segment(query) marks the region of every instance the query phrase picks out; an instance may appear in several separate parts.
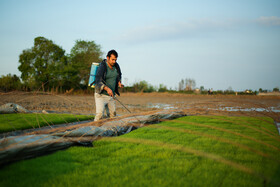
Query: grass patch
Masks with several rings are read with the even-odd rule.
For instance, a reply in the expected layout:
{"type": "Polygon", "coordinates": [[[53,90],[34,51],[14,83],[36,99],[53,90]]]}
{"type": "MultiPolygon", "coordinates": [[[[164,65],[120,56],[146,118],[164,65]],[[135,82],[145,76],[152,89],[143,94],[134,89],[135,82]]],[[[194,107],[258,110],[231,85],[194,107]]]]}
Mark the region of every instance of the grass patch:
{"type": "Polygon", "coordinates": [[[63,114],[40,114],[42,113],[26,114],[17,113],[15,114],[1,114],[0,117],[0,133],[12,131],[16,130],[20,130],[34,128],[39,128],[45,126],[57,124],[68,123],[78,121],[82,121],[92,119],[94,119],[94,116],[84,115],[63,114]]]}
{"type": "Polygon", "coordinates": [[[138,129],[122,136],[110,138],[104,138],[93,143],[94,147],[74,147],[45,156],[19,162],[0,168],[0,186],[126,186],[280,186],[280,140],[277,131],[270,118],[264,118],[260,119],[248,117],[202,116],[190,116],[168,121],[138,129]],[[272,137],[256,129],[265,128],[275,136],[272,137]]]}

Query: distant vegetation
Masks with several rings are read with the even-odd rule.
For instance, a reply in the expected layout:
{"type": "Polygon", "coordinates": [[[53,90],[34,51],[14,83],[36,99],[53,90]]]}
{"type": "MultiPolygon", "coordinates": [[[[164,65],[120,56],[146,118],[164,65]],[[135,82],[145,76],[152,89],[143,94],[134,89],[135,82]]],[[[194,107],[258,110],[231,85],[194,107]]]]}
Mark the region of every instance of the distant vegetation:
{"type": "MultiPolygon", "coordinates": [[[[19,57],[19,64],[18,69],[21,73],[21,77],[9,74],[0,76],[0,92],[21,91],[38,91],[60,93],[92,93],[93,89],[87,86],[91,64],[93,62],[101,62],[103,54],[101,50],[101,46],[92,41],[76,40],[75,44],[71,50],[70,54],[65,54],[66,51],[52,41],[43,37],[36,37],[34,40],[34,46],[28,49],[23,50],[19,57]]],[[[143,80],[135,83],[131,86],[127,86],[120,91],[125,92],[140,92],[144,93],[159,92],[181,93],[190,94],[240,94],[255,95],[260,92],[267,92],[267,90],[262,90],[261,88],[257,91],[253,91],[249,89],[241,92],[236,92],[231,89],[214,91],[211,89],[206,90],[203,86],[196,88],[196,80],[189,78],[180,80],[177,88],[173,89],[161,84],[158,86],[154,86],[143,80]]],[[[272,90],[279,92],[279,88],[277,87],[272,90]]]]}

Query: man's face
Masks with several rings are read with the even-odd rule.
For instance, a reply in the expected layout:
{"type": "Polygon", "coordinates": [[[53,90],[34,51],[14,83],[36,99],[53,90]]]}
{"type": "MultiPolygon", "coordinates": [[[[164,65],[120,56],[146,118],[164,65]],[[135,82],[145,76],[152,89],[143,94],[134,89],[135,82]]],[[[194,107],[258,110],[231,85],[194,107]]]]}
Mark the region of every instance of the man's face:
{"type": "Polygon", "coordinates": [[[111,56],[109,57],[107,57],[107,62],[112,66],[114,66],[117,60],[117,57],[116,59],[115,55],[111,54],[111,56]]]}

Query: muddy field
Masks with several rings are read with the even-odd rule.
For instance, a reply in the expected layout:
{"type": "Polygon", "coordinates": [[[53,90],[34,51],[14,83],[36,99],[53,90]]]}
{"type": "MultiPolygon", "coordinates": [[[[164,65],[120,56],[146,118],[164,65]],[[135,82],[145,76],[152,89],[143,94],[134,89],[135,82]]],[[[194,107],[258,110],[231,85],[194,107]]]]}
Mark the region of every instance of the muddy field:
{"type": "MultiPolygon", "coordinates": [[[[238,115],[261,116],[270,116],[276,121],[280,122],[280,96],[240,96],[208,95],[191,95],[179,94],[157,93],[122,93],[118,99],[133,113],[137,113],[146,111],[168,109],[183,109],[187,115],[198,115],[202,114],[207,115],[238,115]]],[[[29,110],[34,111],[41,112],[41,111],[61,113],[84,114],[95,114],[95,106],[94,95],[57,95],[45,93],[35,93],[14,92],[12,93],[4,93],[0,94],[0,105],[8,103],[15,103],[20,105],[29,110]]],[[[117,114],[120,115],[129,114],[129,113],[117,100],[117,114]]]]}

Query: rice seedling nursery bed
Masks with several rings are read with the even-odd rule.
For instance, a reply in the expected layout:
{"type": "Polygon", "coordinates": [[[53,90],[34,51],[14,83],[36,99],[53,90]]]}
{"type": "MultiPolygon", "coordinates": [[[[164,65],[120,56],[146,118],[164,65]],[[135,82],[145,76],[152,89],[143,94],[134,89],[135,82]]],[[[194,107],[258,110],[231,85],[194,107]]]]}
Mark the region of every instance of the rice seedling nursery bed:
{"type": "Polygon", "coordinates": [[[0,117],[0,133],[8,132],[10,131],[27,129],[36,128],[57,124],[67,123],[79,121],[90,120],[94,119],[94,116],[90,115],[83,115],[63,114],[48,114],[36,113],[28,114],[20,113],[16,113],[14,114],[1,114],[0,117]]]}
{"type": "Polygon", "coordinates": [[[140,128],[129,133],[118,137],[103,138],[93,143],[93,147],[73,147],[48,155],[18,162],[2,167],[0,171],[0,186],[280,186],[280,140],[279,135],[272,119],[265,117],[260,118],[246,117],[206,116],[187,116],[178,119],[161,122],[161,123],[140,128]]]}

